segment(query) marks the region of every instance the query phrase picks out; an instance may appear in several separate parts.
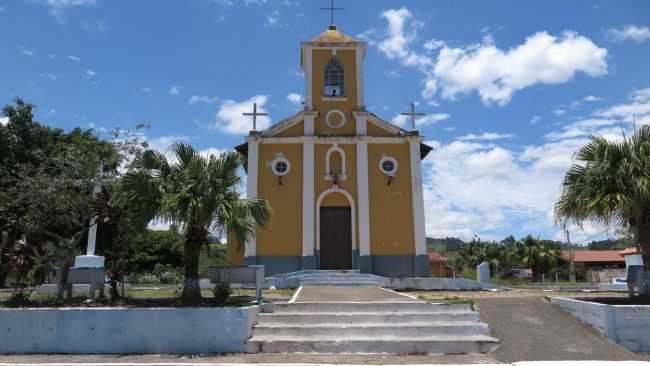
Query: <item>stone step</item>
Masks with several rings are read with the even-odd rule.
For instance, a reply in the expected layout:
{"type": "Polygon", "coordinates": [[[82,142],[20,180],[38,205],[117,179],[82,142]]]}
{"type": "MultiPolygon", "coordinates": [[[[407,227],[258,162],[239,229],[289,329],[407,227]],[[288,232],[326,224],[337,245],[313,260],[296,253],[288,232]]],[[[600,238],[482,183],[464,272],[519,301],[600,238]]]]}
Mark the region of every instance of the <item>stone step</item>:
{"type": "Polygon", "coordinates": [[[431,313],[467,311],[471,310],[470,304],[431,304],[424,302],[418,302],[414,301],[408,302],[403,302],[309,302],[287,303],[276,303],[273,307],[273,312],[278,313],[284,312],[299,313],[317,313],[321,312],[334,313],[350,313],[397,312],[401,313],[406,312],[431,313]]]}
{"type": "Polygon", "coordinates": [[[306,275],[348,275],[361,274],[359,269],[355,270],[303,270],[299,271],[279,274],[274,277],[288,277],[306,275]]]}
{"type": "Polygon", "coordinates": [[[381,278],[377,278],[377,277],[357,275],[351,276],[324,276],[306,275],[308,276],[291,277],[289,278],[301,281],[370,281],[379,283],[383,283],[385,281],[381,278]]]}
{"type": "Polygon", "coordinates": [[[447,322],[470,322],[479,320],[479,313],[472,311],[451,311],[434,313],[426,312],[382,312],[350,313],[329,312],[319,313],[308,312],[302,313],[283,312],[277,313],[260,313],[258,316],[258,325],[277,324],[344,324],[367,323],[397,323],[401,324],[410,323],[447,322]]]}
{"type": "Polygon", "coordinates": [[[366,281],[350,281],[328,280],[327,281],[321,280],[301,280],[299,284],[304,287],[306,286],[315,287],[317,286],[322,287],[381,287],[382,284],[378,282],[366,281]]]}
{"type": "Polygon", "coordinates": [[[371,337],[375,338],[388,337],[423,337],[446,336],[466,336],[489,335],[487,324],[479,322],[456,322],[418,323],[360,323],[348,324],[334,323],[300,324],[269,324],[259,325],[254,328],[253,337],[268,336],[297,338],[310,337],[338,337],[342,338],[355,337],[371,337]]]}
{"type": "Polygon", "coordinates": [[[369,353],[404,354],[422,353],[433,354],[478,353],[486,353],[492,351],[498,344],[498,340],[488,336],[481,336],[461,337],[457,336],[431,337],[388,337],[384,338],[370,337],[351,337],[347,338],[333,337],[300,337],[254,336],[248,341],[248,352],[253,353],[261,352],[266,353],[369,353]]]}

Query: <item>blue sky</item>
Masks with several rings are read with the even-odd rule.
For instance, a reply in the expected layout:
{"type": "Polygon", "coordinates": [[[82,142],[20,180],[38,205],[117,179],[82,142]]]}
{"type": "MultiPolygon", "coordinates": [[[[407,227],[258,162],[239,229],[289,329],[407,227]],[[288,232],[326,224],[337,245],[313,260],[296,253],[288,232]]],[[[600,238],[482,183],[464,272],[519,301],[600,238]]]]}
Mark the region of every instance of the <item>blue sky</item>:
{"type": "MultiPolygon", "coordinates": [[[[397,116],[413,100],[428,116],[420,121],[419,130],[436,149],[423,164],[428,235],[498,239],[510,234],[562,239],[561,230],[553,223],[552,208],[564,172],[571,163],[572,155],[593,132],[616,140],[633,129],[633,123],[650,123],[650,3],[646,1],[555,1],[533,2],[509,1],[337,1],[345,10],[335,14],[339,30],[369,42],[365,73],[367,107],[387,120],[403,123],[397,116]]],[[[95,128],[99,134],[116,127],[127,128],[146,120],[153,126],[145,134],[152,147],[164,150],[175,140],[185,140],[202,149],[224,150],[242,142],[250,122],[239,115],[255,101],[271,116],[261,124],[276,122],[299,110],[304,81],[299,65],[300,42],[319,34],[328,26],[328,14],[318,9],[329,1],[265,0],[119,1],[95,0],[0,0],[0,99],[4,105],[17,95],[37,105],[37,119],[50,125],[67,129],[77,126],[95,128]]],[[[614,235],[614,230],[588,225],[570,228],[575,241],[614,235]]]]}

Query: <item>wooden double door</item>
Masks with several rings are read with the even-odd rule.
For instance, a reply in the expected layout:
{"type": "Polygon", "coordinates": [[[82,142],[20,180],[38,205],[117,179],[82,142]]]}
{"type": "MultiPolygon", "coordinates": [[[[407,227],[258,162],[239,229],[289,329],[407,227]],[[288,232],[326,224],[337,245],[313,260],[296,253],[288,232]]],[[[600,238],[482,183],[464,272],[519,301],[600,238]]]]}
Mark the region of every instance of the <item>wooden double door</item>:
{"type": "Polygon", "coordinates": [[[330,270],[343,269],[352,269],[351,207],[320,207],[320,269],[330,270]]]}

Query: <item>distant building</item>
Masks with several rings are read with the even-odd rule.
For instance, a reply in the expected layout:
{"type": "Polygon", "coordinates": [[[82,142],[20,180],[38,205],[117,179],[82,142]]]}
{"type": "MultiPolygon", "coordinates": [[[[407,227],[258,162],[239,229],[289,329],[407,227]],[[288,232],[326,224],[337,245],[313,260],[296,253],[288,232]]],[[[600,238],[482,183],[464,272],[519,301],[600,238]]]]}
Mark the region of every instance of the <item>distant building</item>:
{"type": "Polygon", "coordinates": [[[567,261],[571,261],[571,253],[573,253],[573,260],[578,270],[584,273],[585,280],[596,283],[609,282],[613,279],[625,276],[625,260],[618,250],[578,250],[570,251],[566,250],[561,252],[561,257],[567,261]]]}
{"type": "Polygon", "coordinates": [[[440,253],[435,251],[430,251],[426,254],[428,254],[429,263],[431,270],[431,277],[448,277],[448,270],[446,264],[447,258],[440,253]]]}

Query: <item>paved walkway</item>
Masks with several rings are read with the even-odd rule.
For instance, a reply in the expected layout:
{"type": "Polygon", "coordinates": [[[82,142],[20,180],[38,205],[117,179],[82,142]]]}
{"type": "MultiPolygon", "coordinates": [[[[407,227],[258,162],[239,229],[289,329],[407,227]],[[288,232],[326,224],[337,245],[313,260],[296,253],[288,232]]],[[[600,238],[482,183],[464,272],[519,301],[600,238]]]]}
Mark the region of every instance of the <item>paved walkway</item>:
{"type": "Polygon", "coordinates": [[[488,298],[475,301],[482,320],[488,323],[493,336],[501,340],[500,346],[490,355],[502,362],[509,362],[541,360],[650,360],[650,356],[642,356],[629,351],[608,340],[590,327],[579,322],[576,318],[541,298],[488,298]]]}
{"type": "Polygon", "coordinates": [[[389,302],[394,301],[398,302],[411,301],[420,301],[412,297],[378,287],[335,287],[316,286],[312,287],[303,287],[296,297],[295,302],[389,302]]]}

